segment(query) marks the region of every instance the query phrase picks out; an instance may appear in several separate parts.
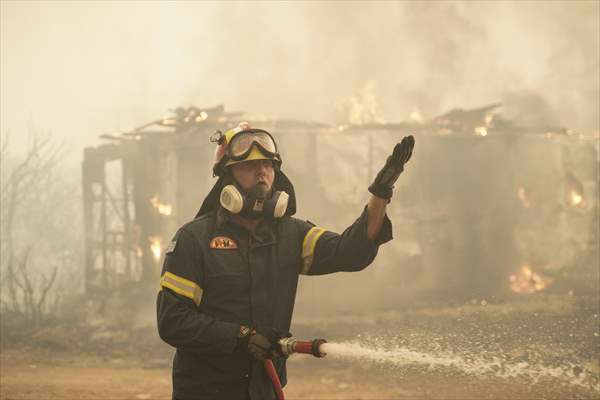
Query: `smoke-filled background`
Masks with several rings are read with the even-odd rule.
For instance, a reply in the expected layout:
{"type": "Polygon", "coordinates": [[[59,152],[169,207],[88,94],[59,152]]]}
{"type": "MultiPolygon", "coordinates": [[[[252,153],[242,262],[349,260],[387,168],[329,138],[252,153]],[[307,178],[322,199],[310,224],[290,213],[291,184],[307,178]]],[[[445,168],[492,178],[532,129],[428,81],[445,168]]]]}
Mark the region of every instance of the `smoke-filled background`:
{"type": "Polygon", "coordinates": [[[293,398],[596,398],[600,392],[600,326],[598,244],[600,97],[600,4],[596,2],[230,2],[2,2],[0,47],[1,217],[0,310],[2,317],[1,398],[169,398],[171,349],[157,338],[153,305],[163,250],[178,226],[192,217],[214,181],[210,179],[212,145],[206,140],[212,129],[245,120],[264,124],[280,142],[285,171],[296,184],[300,217],[340,232],[358,216],[368,197],[366,188],[397,141],[405,134],[416,135],[415,154],[399,181],[388,213],[394,224],[395,241],[383,247],[373,266],[361,273],[301,279],[292,331],[300,337],[325,337],[335,344],[325,361],[291,358],[288,392],[293,398]],[[178,124],[168,135],[148,130],[167,127],[177,107],[197,106],[198,129],[178,124]],[[109,254],[100,268],[92,250],[98,237],[109,254]],[[132,201],[131,226],[113,225],[129,208],[132,201]],[[100,196],[108,202],[104,212],[97,203],[100,196]],[[139,243],[119,255],[124,243],[139,243]],[[478,109],[500,101],[502,108],[478,109]],[[168,143],[186,143],[175,150],[168,143]]]}
{"type": "Polygon", "coordinates": [[[2,99],[2,131],[22,132],[31,124],[54,132],[71,146],[74,153],[84,145],[94,144],[99,133],[127,130],[180,105],[202,105],[225,104],[227,108],[258,115],[332,122],[339,101],[369,89],[376,98],[378,117],[387,121],[404,120],[416,108],[429,117],[458,106],[472,107],[510,98],[518,116],[525,118],[542,118],[584,133],[599,129],[598,103],[599,89],[599,14],[597,2],[527,2],[433,3],[423,2],[372,3],[350,2],[267,3],[113,2],[2,2],[2,99]]]}

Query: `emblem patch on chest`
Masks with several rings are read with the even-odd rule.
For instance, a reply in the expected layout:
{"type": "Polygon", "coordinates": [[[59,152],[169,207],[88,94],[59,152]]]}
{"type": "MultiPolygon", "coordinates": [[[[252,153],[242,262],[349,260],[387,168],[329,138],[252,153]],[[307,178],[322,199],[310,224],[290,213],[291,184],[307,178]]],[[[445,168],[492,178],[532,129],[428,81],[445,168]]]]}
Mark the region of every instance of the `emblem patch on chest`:
{"type": "Polygon", "coordinates": [[[214,238],[213,238],[210,243],[210,248],[213,249],[220,249],[225,250],[232,249],[236,249],[238,248],[237,244],[233,239],[223,236],[218,236],[214,238]]]}

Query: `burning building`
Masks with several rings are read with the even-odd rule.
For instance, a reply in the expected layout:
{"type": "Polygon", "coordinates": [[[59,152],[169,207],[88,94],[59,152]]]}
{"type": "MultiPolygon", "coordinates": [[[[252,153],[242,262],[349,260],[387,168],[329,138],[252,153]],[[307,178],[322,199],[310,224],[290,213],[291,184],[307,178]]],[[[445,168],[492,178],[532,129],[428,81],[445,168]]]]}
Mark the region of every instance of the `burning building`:
{"type": "MultiPolygon", "coordinates": [[[[588,283],[598,259],[598,139],[571,134],[566,128],[516,126],[501,117],[496,104],[473,110],[454,110],[425,122],[421,117],[405,124],[370,123],[333,126],[317,123],[286,120],[248,121],[275,133],[284,160],[283,167],[296,186],[300,218],[308,218],[330,229],[340,231],[356,217],[367,198],[366,188],[395,144],[405,134],[415,134],[417,143],[413,160],[400,180],[394,200],[389,207],[396,238],[376,261],[373,285],[365,285],[361,276],[345,277],[340,297],[387,299],[403,292],[415,295],[415,291],[442,296],[488,296],[503,293],[531,293],[546,289],[567,275],[588,283]],[[576,272],[576,266],[588,266],[576,272]]],[[[162,255],[177,227],[193,218],[213,181],[211,177],[213,146],[207,139],[217,129],[227,129],[246,119],[239,113],[229,113],[221,106],[212,109],[178,108],[171,115],[119,135],[102,135],[106,143],[85,150],[83,166],[83,186],[86,256],[86,290],[94,293],[129,284],[157,284],[162,255]]],[[[302,282],[300,289],[317,300],[338,277],[328,277],[302,282]]]]}

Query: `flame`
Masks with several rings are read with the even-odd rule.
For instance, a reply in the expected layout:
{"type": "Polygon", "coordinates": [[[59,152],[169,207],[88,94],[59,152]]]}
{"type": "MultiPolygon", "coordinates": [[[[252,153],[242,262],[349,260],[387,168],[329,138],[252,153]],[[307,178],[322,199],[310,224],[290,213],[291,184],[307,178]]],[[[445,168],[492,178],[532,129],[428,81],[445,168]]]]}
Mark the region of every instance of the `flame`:
{"type": "Polygon", "coordinates": [[[528,263],[524,263],[516,274],[512,274],[509,276],[510,288],[513,292],[521,294],[529,294],[542,291],[548,287],[552,283],[552,279],[544,276],[533,271],[531,267],[528,263]]]}
{"type": "Polygon", "coordinates": [[[567,176],[567,183],[565,189],[565,201],[569,206],[574,207],[585,207],[585,198],[583,190],[583,186],[581,183],[573,174],[569,173],[567,176]]]}
{"type": "Polygon", "coordinates": [[[151,242],[150,248],[153,254],[154,258],[158,261],[160,258],[162,253],[162,249],[161,240],[160,236],[151,236],[147,239],[151,242]]]}
{"type": "Polygon", "coordinates": [[[410,113],[409,118],[411,121],[419,124],[423,124],[425,121],[419,109],[417,108],[416,108],[410,113]]]}
{"type": "Polygon", "coordinates": [[[485,115],[484,121],[484,125],[475,127],[474,131],[476,135],[484,137],[488,135],[488,128],[494,127],[492,123],[495,116],[493,113],[489,113],[485,115]]]}
{"type": "Polygon", "coordinates": [[[565,194],[565,201],[568,206],[582,208],[586,206],[584,191],[584,188],[581,182],[573,173],[569,172],[566,177],[565,194]]]}
{"type": "Polygon", "coordinates": [[[177,121],[175,119],[171,118],[165,118],[161,120],[161,124],[167,126],[172,126],[176,125],[177,121]]]}
{"type": "Polygon", "coordinates": [[[201,122],[207,119],[208,118],[208,114],[204,111],[202,111],[195,119],[196,122],[201,122]]]}
{"type": "Polygon", "coordinates": [[[583,206],[583,195],[579,193],[574,189],[571,189],[569,192],[568,201],[569,205],[577,207],[583,206]]]}
{"type": "Polygon", "coordinates": [[[485,126],[480,126],[475,128],[475,133],[476,135],[484,137],[487,136],[488,132],[487,131],[487,127],[485,126]]]}
{"type": "Polygon", "coordinates": [[[158,197],[159,196],[154,196],[154,197],[150,199],[150,202],[155,209],[157,209],[160,214],[168,216],[172,214],[172,205],[164,203],[161,203],[158,197]]]}
{"type": "Polygon", "coordinates": [[[379,115],[379,111],[378,102],[376,96],[376,82],[372,80],[366,82],[357,95],[347,98],[341,99],[337,105],[337,109],[341,123],[355,125],[362,125],[372,123],[380,123],[385,122],[379,115]]]}
{"type": "Polygon", "coordinates": [[[525,189],[523,186],[519,186],[517,190],[517,195],[523,206],[523,207],[528,208],[532,205],[531,204],[529,200],[529,198],[525,189]]]}

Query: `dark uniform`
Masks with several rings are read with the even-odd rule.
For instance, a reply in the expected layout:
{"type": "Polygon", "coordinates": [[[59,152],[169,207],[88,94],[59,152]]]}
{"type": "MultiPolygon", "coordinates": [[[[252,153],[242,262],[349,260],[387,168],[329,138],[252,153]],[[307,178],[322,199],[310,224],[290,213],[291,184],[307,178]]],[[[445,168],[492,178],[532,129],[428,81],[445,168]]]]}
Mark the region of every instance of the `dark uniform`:
{"type": "MultiPolygon", "coordinates": [[[[180,228],[166,252],[157,304],[158,310],[158,327],[161,338],[177,349],[173,363],[173,397],[179,399],[275,399],[274,390],[261,362],[253,360],[246,350],[237,346],[240,325],[273,327],[284,332],[289,332],[299,275],[319,275],[342,271],[360,271],[374,261],[379,245],[392,239],[391,223],[386,215],[381,231],[375,241],[367,239],[367,214],[366,207],[361,216],[340,235],[289,216],[282,218],[262,221],[253,234],[233,221],[227,211],[220,209],[205,214],[180,228]]],[[[285,358],[272,360],[283,385],[286,381],[285,358]]]]}

